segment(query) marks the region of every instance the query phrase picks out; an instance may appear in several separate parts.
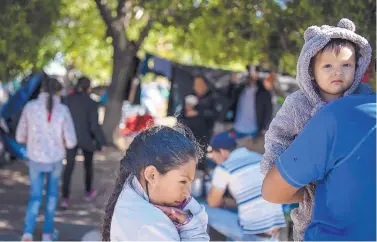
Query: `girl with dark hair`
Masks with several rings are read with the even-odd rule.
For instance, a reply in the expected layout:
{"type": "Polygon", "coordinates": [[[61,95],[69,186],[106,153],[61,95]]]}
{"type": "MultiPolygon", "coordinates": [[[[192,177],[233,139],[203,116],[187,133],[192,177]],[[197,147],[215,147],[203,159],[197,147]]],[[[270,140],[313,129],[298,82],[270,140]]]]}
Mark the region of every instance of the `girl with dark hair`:
{"type": "Polygon", "coordinates": [[[38,98],[27,103],[22,113],[16,132],[16,140],[20,143],[26,143],[29,161],[30,193],[30,197],[26,213],[24,229],[24,233],[22,237],[22,241],[32,241],[36,220],[40,206],[42,202],[45,176],[47,176],[47,184],[45,220],[42,237],[42,241],[52,241],[54,230],[54,217],[59,195],[59,184],[62,167],[62,161],[65,157],[65,148],[71,148],[75,146],[77,141],[72,119],[68,108],[60,102],[60,93],[63,87],[56,79],[48,78],[42,82],[41,91],[38,98]]]}
{"type": "Polygon", "coordinates": [[[152,127],[138,134],[131,144],[121,162],[118,176],[114,190],[106,206],[102,234],[102,241],[135,241],[158,240],[179,241],[184,240],[209,241],[209,237],[206,231],[208,218],[203,206],[199,205],[197,201],[190,196],[190,187],[195,176],[196,164],[202,154],[190,130],[178,125],[172,128],[161,126],[152,127]]]}

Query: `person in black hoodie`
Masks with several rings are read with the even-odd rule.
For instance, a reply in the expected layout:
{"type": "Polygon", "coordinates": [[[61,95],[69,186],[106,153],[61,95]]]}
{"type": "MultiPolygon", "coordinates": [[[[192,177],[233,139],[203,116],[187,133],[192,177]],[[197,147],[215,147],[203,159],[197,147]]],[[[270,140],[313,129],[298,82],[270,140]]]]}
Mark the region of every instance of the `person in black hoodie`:
{"type": "Polygon", "coordinates": [[[96,150],[102,150],[102,148],[105,144],[105,138],[101,127],[98,122],[98,105],[90,96],[90,80],[86,77],[82,77],[78,79],[75,92],[66,98],[65,103],[68,107],[71,113],[74,122],[78,143],[75,148],[67,150],[67,164],[64,171],[62,192],[64,197],[60,206],[64,209],[68,208],[69,204],[70,186],[71,178],[75,163],[75,159],[78,149],[82,150],[84,156],[85,172],[85,184],[86,188],[85,199],[89,201],[93,200],[97,194],[96,190],[92,188],[93,172],[93,155],[96,150]]]}
{"type": "MultiPolygon", "coordinates": [[[[181,122],[190,128],[203,149],[207,147],[212,134],[215,122],[218,114],[215,109],[215,102],[207,81],[204,76],[197,75],[194,80],[193,93],[185,96],[183,103],[184,103],[182,112],[181,117],[181,122]]],[[[198,164],[198,169],[204,170],[205,166],[205,162],[203,161],[198,164]]]]}

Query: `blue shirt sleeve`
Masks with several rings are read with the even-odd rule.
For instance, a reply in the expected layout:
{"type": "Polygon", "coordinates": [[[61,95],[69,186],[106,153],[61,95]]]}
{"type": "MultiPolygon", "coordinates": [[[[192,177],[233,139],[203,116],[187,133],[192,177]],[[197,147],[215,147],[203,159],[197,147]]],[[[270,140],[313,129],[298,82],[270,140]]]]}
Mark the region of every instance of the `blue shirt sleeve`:
{"type": "Polygon", "coordinates": [[[280,156],[276,162],[276,166],[283,178],[291,185],[298,188],[302,187],[311,182],[317,180],[322,180],[331,167],[332,148],[336,139],[336,121],[335,117],[331,111],[325,107],[326,109],[321,111],[311,119],[285,152],[280,156]]]}

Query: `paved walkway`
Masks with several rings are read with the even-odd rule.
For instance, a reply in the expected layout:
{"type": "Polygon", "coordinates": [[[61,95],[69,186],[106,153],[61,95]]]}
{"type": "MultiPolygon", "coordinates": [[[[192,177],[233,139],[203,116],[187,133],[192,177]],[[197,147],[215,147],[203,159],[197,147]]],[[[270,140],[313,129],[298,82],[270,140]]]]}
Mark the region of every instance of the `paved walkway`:
{"type": "MultiPolygon", "coordinates": [[[[55,226],[59,231],[59,240],[70,241],[79,241],[83,239],[88,240],[94,240],[98,235],[90,231],[99,231],[102,214],[102,209],[105,201],[110,192],[110,188],[113,182],[121,156],[121,152],[111,151],[95,154],[94,186],[98,191],[99,195],[95,200],[89,203],[84,200],[84,170],[82,161],[78,161],[75,167],[72,179],[72,206],[66,211],[57,210],[55,221],[55,226]]],[[[29,183],[27,166],[25,162],[17,161],[13,163],[0,168],[0,241],[15,241],[21,238],[23,230],[23,221],[25,214],[29,193],[29,183]]],[[[37,221],[36,234],[36,239],[40,239],[40,236],[43,224],[43,215],[44,207],[42,207],[37,221]]]]}
{"type": "MultiPolygon", "coordinates": [[[[59,240],[66,241],[96,241],[100,240],[100,227],[102,219],[102,212],[106,199],[110,194],[113,183],[114,183],[118,166],[122,153],[114,151],[107,151],[103,153],[96,154],[94,160],[95,164],[94,169],[94,186],[98,191],[98,197],[93,201],[89,203],[84,200],[84,168],[79,156],[72,178],[72,184],[71,188],[72,194],[72,203],[71,208],[65,211],[57,210],[55,221],[55,226],[59,232],[59,240]]],[[[29,188],[28,169],[26,163],[21,161],[17,161],[12,164],[0,168],[0,241],[15,241],[20,240],[23,230],[23,224],[29,193],[29,188]]],[[[42,232],[44,207],[42,207],[38,219],[35,238],[39,240],[42,232]]],[[[211,240],[216,241],[226,239],[216,231],[210,230],[211,240]]],[[[282,240],[287,240],[286,229],[282,234],[282,240]]]]}

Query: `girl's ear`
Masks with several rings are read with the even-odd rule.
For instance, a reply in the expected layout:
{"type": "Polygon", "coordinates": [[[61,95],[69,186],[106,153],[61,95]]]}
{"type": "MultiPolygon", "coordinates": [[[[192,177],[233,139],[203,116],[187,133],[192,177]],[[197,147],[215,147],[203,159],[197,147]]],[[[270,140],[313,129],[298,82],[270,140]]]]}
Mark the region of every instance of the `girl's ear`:
{"type": "Polygon", "coordinates": [[[156,182],[156,179],[158,172],[155,166],[151,165],[149,166],[147,166],[144,170],[144,175],[146,182],[152,186],[154,186],[156,182]]]}

